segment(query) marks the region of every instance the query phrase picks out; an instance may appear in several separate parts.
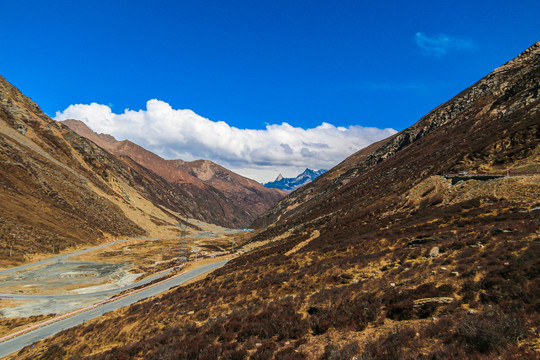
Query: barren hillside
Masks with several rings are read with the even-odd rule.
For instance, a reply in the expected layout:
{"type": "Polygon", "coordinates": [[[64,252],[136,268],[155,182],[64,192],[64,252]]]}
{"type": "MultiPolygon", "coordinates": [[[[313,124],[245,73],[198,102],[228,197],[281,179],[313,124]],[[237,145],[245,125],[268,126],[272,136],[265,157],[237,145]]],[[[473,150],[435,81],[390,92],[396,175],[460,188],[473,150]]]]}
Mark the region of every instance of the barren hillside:
{"type": "Polygon", "coordinates": [[[177,233],[176,228],[169,226],[177,222],[177,216],[170,211],[183,215],[191,215],[187,206],[189,199],[160,177],[137,164],[122,161],[81,136],[44,115],[37,105],[0,76],[0,206],[0,234],[2,238],[0,266],[6,266],[29,261],[35,257],[59,252],[67,248],[97,243],[111,237],[141,236],[146,234],[177,233]]]}

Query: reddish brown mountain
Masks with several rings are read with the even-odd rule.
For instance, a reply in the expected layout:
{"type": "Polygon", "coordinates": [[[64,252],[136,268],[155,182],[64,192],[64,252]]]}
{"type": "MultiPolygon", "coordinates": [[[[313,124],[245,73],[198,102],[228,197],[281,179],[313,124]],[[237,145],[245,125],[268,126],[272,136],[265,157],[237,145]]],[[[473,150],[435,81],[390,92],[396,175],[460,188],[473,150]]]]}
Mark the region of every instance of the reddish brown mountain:
{"type": "Polygon", "coordinates": [[[128,140],[118,141],[112,136],[104,134],[97,134],[87,127],[83,122],[75,120],[67,120],[62,122],[79,134],[91,140],[103,148],[120,157],[128,157],[143,166],[151,170],[179,188],[190,193],[198,207],[208,209],[204,215],[203,220],[231,227],[244,227],[282,198],[286,194],[278,189],[267,189],[256,181],[246,178],[210,161],[202,160],[187,162],[180,160],[166,160],[134,143],[128,140]]]}
{"type": "MultiPolygon", "coordinates": [[[[2,240],[0,251],[0,267],[29,261],[36,256],[61,251],[67,248],[97,243],[107,238],[177,233],[176,225],[180,216],[193,218],[230,227],[244,227],[280,198],[279,192],[269,191],[254,182],[215,166],[216,176],[204,179],[213,182],[213,186],[177,167],[177,162],[166,161],[130,142],[118,142],[110,136],[97,135],[90,141],[43,114],[38,106],[0,76],[0,236],[2,240]],[[219,178],[232,180],[229,187],[219,178]],[[99,143],[106,151],[94,143],[99,143]]],[[[193,165],[191,171],[196,171],[197,167],[193,165]]]]}
{"type": "Polygon", "coordinates": [[[223,192],[229,201],[240,204],[252,214],[259,216],[287,194],[279,189],[268,189],[257,182],[239,175],[219,165],[207,160],[198,160],[190,162],[184,162],[180,160],[173,160],[169,162],[175,167],[183,170],[189,174],[201,180],[205,183],[223,192]]]}

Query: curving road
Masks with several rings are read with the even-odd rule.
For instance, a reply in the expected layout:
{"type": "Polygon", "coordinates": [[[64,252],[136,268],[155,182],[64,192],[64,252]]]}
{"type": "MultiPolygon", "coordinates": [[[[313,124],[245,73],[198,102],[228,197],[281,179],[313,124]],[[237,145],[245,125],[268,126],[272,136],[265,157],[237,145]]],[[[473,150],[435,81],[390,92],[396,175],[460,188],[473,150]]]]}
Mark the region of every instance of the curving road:
{"type": "Polygon", "coordinates": [[[135,293],[90,309],[64,319],[28,332],[0,343],[0,358],[16,352],[26,346],[55,334],[63,330],[70,328],[124,306],[130,305],[136,302],[161,293],[171,288],[182,284],[200,275],[227,264],[228,260],[227,260],[199,267],[179,276],[166,280],[156,285],[152,285],[145,289],[135,293]]]}

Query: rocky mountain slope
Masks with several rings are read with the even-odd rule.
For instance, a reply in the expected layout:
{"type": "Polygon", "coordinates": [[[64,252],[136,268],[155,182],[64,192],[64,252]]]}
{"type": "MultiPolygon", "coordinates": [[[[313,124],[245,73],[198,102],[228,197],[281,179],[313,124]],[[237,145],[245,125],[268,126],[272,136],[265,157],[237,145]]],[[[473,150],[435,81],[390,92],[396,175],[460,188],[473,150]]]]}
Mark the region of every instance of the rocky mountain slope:
{"type": "Polygon", "coordinates": [[[177,222],[179,215],[192,216],[189,208],[190,198],[179,192],[170,184],[159,176],[136,163],[123,161],[100,148],[96,145],[46,116],[38,106],[0,76],[0,234],[2,238],[0,266],[24,262],[39,254],[56,253],[66,248],[100,242],[105,238],[124,236],[138,236],[161,233],[178,233],[173,224],[177,222]]]}
{"type": "Polygon", "coordinates": [[[229,227],[244,227],[282,198],[286,194],[278,189],[267,189],[257,182],[239,175],[225,168],[210,161],[202,160],[187,162],[180,160],[166,160],[134,143],[128,140],[118,141],[112,136],[105,134],[97,134],[87,127],[83,122],[75,120],[67,120],[62,122],[80,135],[89,139],[101,147],[122,158],[129,158],[159,175],[181,191],[191,197],[190,203],[195,205],[189,210],[195,214],[199,212],[199,219],[229,227]]]}
{"type": "Polygon", "coordinates": [[[319,176],[326,172],[326,170],[312,170],[306,167],[305,171],[300,174],[294,178],[284,178],[280,173],[275,181],[262,184],[268,188],[273,188],[280,189],[288,193],[289,193],[309,183],[319,176]]]}
{"type": "Polygon", "coordinates": [[[367,196],[361,198],[365,206],[370,205],[368,200],[409,188],[431,175],[467,171],[471,173],[496,172],[504,173],[507,165],[512,173],[540,171],[540,159],[537,148],[539,125],[536,104],[538,93],[537,44],[518,57],[496,69],[490,74],[452,99],[433,110],[412,126],[389,138],[374,144],[362,150],[278,204],[266,214],[266,223],[285,219],[306,211],[326,197],[331,201],[337,201],[336,195],[345,186],[357,189],[367,196]]]}
{"type": "Polygon", "coordinates": [[[238,204],[252,215],[258,217],[284,197],[286,193],[279,189],[268,189],[256,181],[239,175],[219,165],[207,160],[198,160],[190,162],[185,162],[178,160],[172,160],[171,163],[176,167],[201,180],[206,184],[211,186],[217,189],[223,193],[229,202],[238,204]]]}
{"type": "Polygon", "coordinates": [[[75,328],[22,351],[17,356],[27,359],[79,358],[98,359],[244,359],[537,359],[539,354],[540,262],[540,177],[539,173],[540,121],[540,42],[420,119],[414,126],[359,152],[308,185],[287,196],[263,217],[271,225],[255,234],[250,245],[259,242],[262,247],[241,256],[203,280],[75,328]],[[461,171],[503,173],[507,165],[514,176],[479,180],[473,178],[455,182],[442,175],[461,171]]]}

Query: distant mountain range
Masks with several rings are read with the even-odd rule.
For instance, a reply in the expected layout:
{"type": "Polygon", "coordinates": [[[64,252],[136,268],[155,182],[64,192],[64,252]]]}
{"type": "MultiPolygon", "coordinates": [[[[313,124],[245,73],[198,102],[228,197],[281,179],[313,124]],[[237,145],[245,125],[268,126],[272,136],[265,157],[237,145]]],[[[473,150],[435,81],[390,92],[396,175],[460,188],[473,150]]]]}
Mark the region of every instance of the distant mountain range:
{"type": "Polygon", "coordinates": [[[266,188],[277,188],[289,193],[299,188],[304,185],[309,183],[319,176],[326,172],[328,170],[312,170],[306,167],[306,170],[295,178],[284,178],[280,173],[274,181],[263,184],[266,188]]]}

